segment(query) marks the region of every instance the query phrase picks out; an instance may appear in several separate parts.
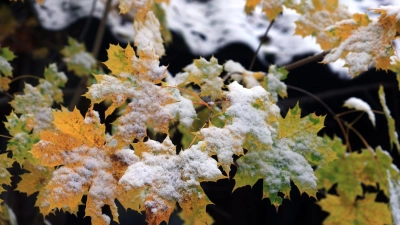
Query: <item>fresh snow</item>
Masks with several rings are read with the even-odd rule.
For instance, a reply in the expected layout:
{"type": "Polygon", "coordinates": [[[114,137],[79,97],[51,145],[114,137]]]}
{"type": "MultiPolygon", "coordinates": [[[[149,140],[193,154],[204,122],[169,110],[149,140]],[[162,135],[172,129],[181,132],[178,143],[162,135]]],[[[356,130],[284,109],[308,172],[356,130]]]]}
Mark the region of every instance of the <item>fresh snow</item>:
{"type": "Polygon", "coordinates": [[[375,127],[375,115],[372,110],[370,106],[364,101],[360,99],[355,97],[351,97],[345,101],[344,106],[351,109],[354,109],[365,112],[367,113],[370,120],[375,127]]]}

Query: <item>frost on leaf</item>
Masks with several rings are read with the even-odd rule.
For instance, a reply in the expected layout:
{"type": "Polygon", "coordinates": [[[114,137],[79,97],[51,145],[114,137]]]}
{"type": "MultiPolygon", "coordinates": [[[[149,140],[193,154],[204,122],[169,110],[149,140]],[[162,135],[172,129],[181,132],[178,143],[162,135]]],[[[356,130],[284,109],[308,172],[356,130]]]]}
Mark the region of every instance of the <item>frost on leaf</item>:
{"type": "Polygon", "coordinates": [[[209,96],[213,100],[220,99],[223,95],[222,90],[223,84],[223,80],[219,76],[222,71],[222,66],[218,64],[218,60],[212,56],[209,62],[202,57],[199,59],[194,60],[194,63],[187,66],[184,69],[188,74],[186,81],[195,83],[195,84],[200,86],[201,91],[200,92],[200,96],[209,96]]]}
{"type": "Polygon", "coordinates": [[[135,35],[134,39],[134,43],[137,48],[139,52],[143,49],[149,46],[154,49],[155,53],[159,56],[164,56],[165,52],[163,41],[160,30],[160,24],[157,18],[152,11],[149,11],[142,16],[139,15],[135,17],[134,25],[135,35]]]}
{"type": "Polygon", "coordinates": [[[395,145],[398,151],[400,151],[400,144],[398,138],[398,134],[396,130],[395,122],[391,115],[391,113],[389,109],[386,104],[386,102],[384,90],[383,86],[380,86],[378,94],[379,96],[380,102],[383,108],[384,113],[386,117],[388,125],[389,135],[390,140],[391,148],[393,148],[393,144],[395,145]]]}
{"type": "Polygon", "coordinates": [[[76,40],[70,37],[68,37],[68,46],[66,46],[61,50],[61,54],[64,56],[64,60],[67,64],[67,67],[69,71],[73,71],[77,76],[89,76],[93,70],[97,67],[96,63],[97,63],[95,58],[89,53],[86,50],[86,49],[85,45],[80,43],[76,40]]]}
{"type": "MultiPolygon", "coordinates": [[[[10,186],[11,184],[11,175],[6,168],[8,168],[12,166],[13,160],[12,160],[9,158],[7,158],[7,154],[1,154],[0,157],[0,193],[5,191],[5,190],[2,185],[6,185],[10,186]]],[[[2,198],[1,200],[0,198],[0,205],[3,201],[2,198]]],[[[2,212],[2,208],[0,206],[0,212],[2,212]]]]}
{"type": "Polygon", "coordinates": [[[89,110],[85,118],[81,116],[80,112],[76,109],[72,112],[68,112],[64,108],[62,112],[53,112],[54,116],[54,123],[57,128],[57,132],[45,131],[41,131],[40,136],[41,140],[35,145],[31,152],[35,158],[39,158],[44,166],[60,166],[54,171],[51,179],[45,187],[48,191],[47,195],[41,202],[48,202],[48,210],[56,208],[74,210],[79,205],[83,194],[87,195],[86,209],[85,214],[91,217],[92,224],[109,224],[110,220],[108,216],[102,214],[102,207],[106,204],[110,206],[114,220],[118,222],[118,216],[117,207],[113,201],[123,193],[122,188],[118,185],[118,181],[128,166],[139,160],[130,149],[126,149],[118,150],[112,147],[107,146],[105,142],[105,125],[100,123],[97,111],[89,110]]]}
{"type": "Polygon", "coordinates": [[[376,194],[366,193],[364,197],[353,202],[342,201],[340,197],[333,195],[328,194],[327,198],[323,199],[318,203],[321,207],[323,211],[327,211],[331,214],[324,220],[324,224],[341,224],[345,225],[362,224],[368,225],[383,224],[391,224],[391,215],[386,203],[375,202],[376,194]]]}
{"type": "Polygon", "coordinates": [[[150,140],[133,144],[135,152],[140,157],[140,161],[130,166],[120,180],[119,183],[128,189],[148,188],[144,201],[143,208],[146,212],[146,221],[150,224],[159,224],[163,221],[169,222],[169,218],[175,207],[176,201],[180,205],[186,217],[192,221],[200,220],[203,223],[210,223],[210,219],[205,210],[206,205],[211,203],[200,186],[200,182],[205,181],[215,181],[223,177],[217,166],[217,162],[199,149],[199,145],[195,145],[190,148],[182,151],[177,156],[175,147],[168,136],[162,143],[156,141],[150,140]]]}
{"type": "Polygon", "coordinates": [[[278,101],[278,95],[282,98],[286,98],[287,96],[287,87],[285,83],[281,81],[287,78],[288,72],[285,68],[281,67],[277,67],[276,65],[271,65],[268,72],[267,76],[264,77],[262,85],[267,91],[271,93],[273,101],[276,102],[278,101]]]}
{"type": "Polygon", "coordinates": [[[299,188],[301,194],[304,192],[311,196],[316,196],[317,179],[311,166],[326,164],[336,158],[335,154],[331,149],[331,143],[317,136],[317,132],[323,128],[324,118],[311,114],[302,118],[300,117],[301,113],[298,105],[294,108],[288,111],[286,118],[279,118],[279,127],[277,131],[273,133],[272,144],[257,146],[257,143],[249,143],[246,148],[250,151],[237,160],[238,168],[235,178],[235,189],[249,184],[253,184],[259,179],[263,178],[263,198],[269,198],[274,206],[278,206],[282,203],[282,199],[278,196],[278,192],[283,193],[285,197],[289,197],[291,187],[290,180],[299,188]]]}
{"type": "Polygon", "coordinates": [[[394,178],[398,173],[398,169],[392,166],[392,159],[390,155],[379,147],[376,148],[375,152],[371,149],[364,149],[361,153],[353,152],[349,154],[346,154],[346,147],[342,144],[340,139],[336,138],[333,141],[333,149],[337,154],[338,158],[332,162],[330,164],[318,167],[315,173],[318,179],[318,188],[323,188],[326,190],[330,190],[333,185],[337,184],[336,189],[341,198],[346,201],[355,201],[357,196],[362,196],[363,193],[361,184],[373,186],[382,190],[385,195],[389,196],[387,175],[386,171],[390,172],[390,177],[394,178]]]}
{"type": "Polygon", "coordinates": [[[371,21],[366,14],[354,14],[352,19],[344,20],[324,29],[328,35],[338,40],[334,47],[328,55],[326,55],[323,61],[325,63],[333,62],[340,58],[344,59],[346,62],[345,66],[349,67],[349,72],[353,77],[364,71],[368,70],[369,66],[372,62],[377,69],[387,70],[390,66],[390,57],[394,55],[394,50],[392,42],[396,35],[397,29],[396,31],[395,15],[387,16],[382,9],[376,9],[375,12],[381,12],[382,14],[378,20],[371,21]]]}
{"type": "Polygon", "coordinates": [[[233,154],[242,155],[245,144],[253,142],[260,146],[272,144],[272,134],[275,130],[279,114],[279,108],[269,100],[269,95],[261,86],[257,86],[250,89],[245,88],[235,81],[228,86],[229,90],[227,94],[230,104],[224,113],[226,120],[226,125],[222,128],[212,126],[202,129],[198,132],[200,138],[205,141],[202,146],[202,150],[207,152],[211,155],[217,155],[219,163],[227,173],[230,171],[230,166],[233,162],[233,154]]]}
{"type": "Polygon", "coordinates": [[[311,35],[315,37],[318,44],[320,44],[321,48],[325,50],[331,49],[336,39],[331,37],[324,32],[325,28],[334,24],[339,21],[351,18],[350,14],[345,6],[340,4],[338,0],[321,1],[319,0],[307,0],[302,2],[294,8],[301,16],[296,22],[296,28],[295,33],[304,37],[311,35]]]}
{"type": "Polygon", "coordinates": [[[372,110],[370,106],[364,101],[360,99],[355,97],[350,97],[352,98],[347,99],[344,104],[343,106],[348,108],[351,109],[355,109],[367,113],[370,120],[375,127],[375,115],[372,110]]]}
{"type": "Polygon", "coordinates": [[[274,20],[283,10],[283,6],[289,7],[293,5],[293,0],[247,0],[246,3],[245,7],[245,11],[248,15],[249,14],[254,11],[255,7],[261,2],[263,12],[265,12],[268,19],[270,20],[274,20]]]}
{"type": "Polygon", "coordinates": [[[180,121],[180,124],[187,128],[191,127],[194,121],[197,117],[197,115],[192,101],[189,99],[181,95],[180,91],[176,88],[170,88],[170,92],[171,92],[173,97],[178,100],[177,102],[166,105],[167,110],[168,110],[170,115],[180,121]]]}
{"type": "Polygon", "coordinates": [[[0,91],[8,91],[9,87],[9,83],[11,82],[12,74],[12,68],[9,62],[10,61],[12,61],[15,57],[15,55],[8,49],[10,48],[0,48],[0,91]]]}

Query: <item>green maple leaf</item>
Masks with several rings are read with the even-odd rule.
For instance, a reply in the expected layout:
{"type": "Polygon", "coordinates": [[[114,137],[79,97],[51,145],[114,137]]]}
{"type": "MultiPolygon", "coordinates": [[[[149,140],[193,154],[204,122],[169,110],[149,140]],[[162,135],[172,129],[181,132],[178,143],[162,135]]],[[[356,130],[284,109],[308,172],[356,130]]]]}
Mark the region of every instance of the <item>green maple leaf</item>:
{"type": "Polygon", "coordinates": [[[80,43],[76,40],[70,37],[68,37],[68,46],[65,46],[61,51],[61,53],[64,57],[64,61],[66,61],[68,70],[73,71],[76,75],[81,77],[84,76],[89,76],[96,68],[96,61],[94,57],[89,53],[86,50],[86,49],[85,45],[80,43]]]}
{"type": "Polygon", "coordinates": [[[343,201],[340,197],[328,194],[327,197],[319,202],[318,203],[322,208],[322,210],[330,213],[330,214],[323,224],[331,224],[352,225],[361,224],[365,225],[388,224],[392,223],[391,219],[391,215],[389,210],[387,204],[383,203],[375,202],[376,194],[365,194],[364,199],[358,199],[354,202],[350,201],[343,201]]]}
{"type": "Polygon", "coordinates": [[[391,148],[393,148],[393,144],[395,145],[399,152],[400,152],[400,144],[398,138],[398,134],[396,131],[395,121],[392,117],[390,113],[391,113],[389,109],[386,104],[385,95],[383,86],[380,86],[378,94],[379,94],[379,98],[382,106],[383,108],[384,113],[387,120],[389,132],[389,136],[390,140],[391,148]]]}
{"type": "Polygon", "coordinates": [[[326,164],[337,158],[331,147],[332,143],[318,136],[317,133],[323,127],[324,117],[311,114],[302,118],[300,109],[297,104],[294,109],[290,109],[286,118],[279,118],[279,130],[273,139],[273,144],[270,146],[265,145],[257,146],[257,144],[248,142],[246,148],[250,151],[237,160],[238,168],[235,178],[236,183],[234,189],[250,184],[254,184],[260,178],[264,179],[263,188],[263,198],[269,198],[274,205],[278,206],[282,203],[282,199],[278,196],[278,192],[283,193],[285,197],[288,197],[291,189],[290,180],[298,187],[301,193],[305,192],[309,195],[315,197],[317,188],[317,179],[311,165],[317,165],[326,164]]]}
{"type": "Polygon", "coordinates": [[[337,184],[336,191],[343,197],[352,201],[356,200],[356,196],[362,196],[363,193],[361,183],[372,186],[379,187],[388,197],[388,182],[386,174],[388,170],[391,177],[395,177],[398,173],[396,169],[392,167],[392,159],[389,154],[388,154],[379,147],[377,147],[375,152],[371,150],[365,149],[360,153],[355,152],[348,154],[344,154],[345,146],[341,143],[340,139],[334,138],[334,149],[338,154],[339,158],[327,165],[318,168],[315,172],[315,174],[318,178],[318,188],[324,188],[328,190],[335,184],[337,184]]]}
{"type": "Polygon", "coordinates": [[[24,114],[19,117],[13,112],[7,117],[7,122],[4,123],[6,128],[13,137],[8,142],[7,149],[12,151],[12,158],[18,162],[21,166],[26,159],[32,162],[32,163],[39,162],[37,159],[33,158],[32,154],[28,152],[32,149],[33,145],[40,140],[38,133],[31,133],[34,125],[32,117],[24,114]]]}
{"type": "Polygon", "coordinates": [[[9,62],[10,61],[12,61],[15,57],[15,55],[8,49],[10,48],[1,48],[0,51],[0,75],[3,74],[7,77],[12,77],[12,68],[9,62]]]}
{"type": "Polygon", "coordinates": [[[200,86],[201,91],[200,92],[200,96],[210,96],[211,100],[215,100],[222,97],[223,93],[222,94],[223,81],[219,76],[223,70],[222,66],[218,64],[218,60],[212,56],[209,62],[202,57],[199,59],[194,60],[194,63],[186,67],[184,70],[189,73],[187,82],[192,82],[200,86]]]}

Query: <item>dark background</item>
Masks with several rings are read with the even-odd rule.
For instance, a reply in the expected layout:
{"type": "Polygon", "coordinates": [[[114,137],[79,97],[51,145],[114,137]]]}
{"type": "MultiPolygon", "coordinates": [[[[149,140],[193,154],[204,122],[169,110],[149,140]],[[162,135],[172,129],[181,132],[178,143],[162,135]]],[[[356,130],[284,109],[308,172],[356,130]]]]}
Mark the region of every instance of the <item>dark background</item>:
{"type": "MultiPolygon", "coordinates": [[[[277,211],[268,199],[261,200],[262,194],[262,183],[260,179],[253,187],[247,186],[239,189],[232,193],[234,181],[226,179],[215,182],[202,183],[203,188],[210,199],[215,205],[207,205],[207,211],[214,219],[216,224],[321,224],[328,214],[322,211],[319,206],[315,204],[316,200],[305,195],[301,195],[294,184],[291,193],[291,200],[285,200],[277,211]]],[[[1,47],[9,47],[19,57],[12,61],[14,77],[26,74],[42,77],[44,69],[50,63],[56,62],[60,70],[65,72],[69,79],[64,91],[64,105],[68,105],[79,81],[78,77],[71,73],[66,71],[66,67],[59,52],[67,43],[68,36],[78,39],[88,19],[81,19],[63,30],[55,31],[48,31],[41,28],[39,24],[35,26],[27,25],[27,21],[36,16],[29,3],[10,3],[6,0],[0,0],[0,4],[9,5],[20,25],[15,32],[0,43],[1,47]],[[43,47],[48,48],[48,54],[44,57],[36,57],[34,51],[43,47]]],[[[287,84],[307,90],[322,99],[336,113],[347,111],[342,105],[350,97],[358,97],[369,103],[372,109],[382,110],[377,93],[380,84],[385,87],[387,104],[396,123],[400,121],[398,103],[398,85],[394,74],[380,71],[371,70],[351,80],[340,79],[336,74],[332,73],[326,65],[314,62],[292,70],[285,81],[287,84]]],[[[17,164],[10,170],[14,173],[12,187],[6,187],[9,191],[1,194],[2,199],[12,208],[17,217],[19,224],[43,224],[43,220],[37,208],[33,208],[36,195],[29,196],[13,190],[20,179],[17,175],[23,173],[17,164]]],[[[288,93],[289,97],[278,102],[282,115],[286,114],[287,110],[299,102],[304,115],[314,112],[318,115],[327,115],[324,128],[319,134],[337,135],[343,139],[343,136],[336,122],[323,106],[312,98],[297,91],[289,89],[288,93]]],[[[173,42],[166,47],[166,55],[161,60],[161,64],[169,65],[168,69],[173,74],[179,72],[194,59],[200,55],[193,55],[180,36],[173,32],[173,42]]],[[[355,128],[359,131],[372,147],[380,145],[386,150],[390,150],[387,125],[384,115],[376,114],[376,128],[372,126],[366,114],[355,124],[355,128]]],[[[242,43],[234,43],[220,49],[213,54],[221,64],[230,59],[239,62],[244,66],[248,66],[254,53],[249,47],[242,43]]],[[[77,217],[59,212],[46,218],[52,224],[90,224],[90,218],[84,218],[84,206],[82,206],[77,217]]],[[[144,224],[144,214],[140,214],[131,210],[125,211],[121,206],[120,215],[120,224],[144,224]]],[[[98,19],[93,18],[86,36],[83,39],[88,51],[91,51],[99,23],[98,19]]],[[[110,44],[117,44],[117,40],[106,30],[98,59],[103,62],[107,60],[106,51],[110,44]]],[[[0,121],[6,121],[5,116],[10,114],[12,109],[8,103],[12,99],[4,93],[0,93],[0,121]]],[[[13,83],[8,93],[13,94],[23,91],[24,82],[36,85],[36,79],[22,79],[13,83]]],[[[351,146],[355,151],[364,147],[355,134],[350,133],[351,146]]],[[[82,113],[86,112],[89,102],[84,98],[80,99],[78,106],[82,113]]],[[[252,71],[268,71],[267,67],[257,61],[252,71]]],[[[394,150],[390,152],[396,165],[400,165],[398,152],[394,150]]],[[[5,152],[7,139],[0,137],[0,152],[5,152]]],[[[173,225],[182,223],[174,212],[169,224],[173,225]]],[[[342,117],[349,122],[355,119],[359,114],[353,113],[342,117]]],[[[0,134],[9,135],[2,123],[0,123],[0,134]]],[[[388,201],[384,195],[379,193],[377,201],[388,201]]],[[[293,59],[293,62],[306,57],[310,55],[299,55],[293,59]]],[[[319,199],[325,197],[322,192],[317,195],[319,199]]],[[[268,58],[272,64],[274,58],[271,54],[268,58]]],[[[232,166],[231,177],[235,172],[236,167],[232,166]]],[[[370,191],[375,191],[370,187],[365,187],[370,191]]],[[[110,211],[106,205],[104,212],[110,211]]],[[[210,56],[202,55],[209,60],[210,56]]],[[[111,118],[105,122],[112,122],[111,118]]],[[[334,189],[329,191],[334,194],[334,189]]]]}

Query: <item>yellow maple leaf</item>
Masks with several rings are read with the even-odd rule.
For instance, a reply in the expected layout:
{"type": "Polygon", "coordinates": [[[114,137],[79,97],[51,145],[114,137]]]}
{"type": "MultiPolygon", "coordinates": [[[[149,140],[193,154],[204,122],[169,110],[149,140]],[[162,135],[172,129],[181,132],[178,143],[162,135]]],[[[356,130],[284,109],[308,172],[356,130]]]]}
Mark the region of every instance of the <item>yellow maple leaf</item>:
{"type": "Polygon", "coordinates": [[[350,13],[348,12],[346,7],[338,3],[338,0],[329,0],[327,1],[313,0],[311,1],[301,1],[301,4],[297,5],[295,8],[296,11],[301,14],[300,18],[295,22],[296,26],[295,34],[302,35],[300,36],[305,37],[311,35],[316,37],[317,44],[320,44],[321,48],[325,50],[333,48],[333,44],[336,40],[327,35],[324,31],[325,28],[334,24],[339,21],[350,18],[350,13]]]}
{"type": "MultiPolygon", "coordinates": [[[[395,15],[388,16],[384,13],[377,20],[371,21],[366,14],[355,14],[352,19],[341,21],[332,26],[326,28],[326,33],[333,38],[339,40],[334,44],[333,48],[323,61],[325,63],[333,62],[342,57],[346,62],[345,66],[349,68],[349,72],[353,77],[364,71],[368,70],[369,65],[373,63],[376,69],[388,70],[390,66],[390,57],[394,55],[394,50],[392,42],[396,36],[397,28],[395,17],[395,15]]],[[[385,8],[374,9],[374,12],[385,12],[385,8]]]]}
{"type": "Polygon", "coordinates": [[[120,191],[122,188],[118,185],[118,181],[123,172],[129,164],[138,160],[131,150],[127,149],[118,150],[105,144],[105,128],[98,117],[98,113],[90,109],[84,119],[76,108],[72,113],[63,108],[63,112],[53,112],[54,118],[54,123],[58,130],[56,132],[44,131],[40,132],[41,141],[36,144],[31,151],[34,157],[39,158],[44,166],[61,166],[53,172],[53,176],[49,182],[45,187],[49,192],[39,200],[48,202],[49,210],[56,208],[62,209],[67,208],[74,210],[80,204],[82,196],[86,193],[88,197],[86,205],[86,216],[90,216],[93,224],[109,224],[110,220],[108,216],[102,214],[102,208],[105,204],[109,205],[115,221],[118,221],[118,214],[114,199],[120,197],[120,191]]]}
{"type": "Polygon", "coordinates": [[[346,225],[363,224],[367,225],[386,224],[392,224],[391,218],[391,214],[388,207],[386,203],[375,202],[376,194],[366,193],[363,199],[358,199],[354,202],[350,201],[343,201],[340,197],[328,194],[326,198],[317,203],[323,208],[321,209],[330,213],[327,219],[324,220],[323,225],[334,225],[339,224],[346,225]]]}
{"type": "Polygon", "coordinates": [[[121,48],[119,45],[115,45],[111,44],[108,50],[107,49],[108,60],[104,63],[112,73],[113,75],[120,76],[121,73],[131,73],[133,74],[132,62],[132,58],[135,54],[134,50],[133,49],[129,43],[128,44],[125,49],[121,48]]]}

